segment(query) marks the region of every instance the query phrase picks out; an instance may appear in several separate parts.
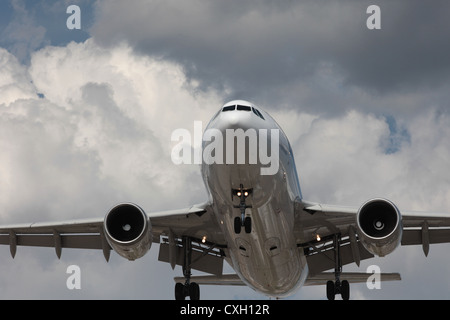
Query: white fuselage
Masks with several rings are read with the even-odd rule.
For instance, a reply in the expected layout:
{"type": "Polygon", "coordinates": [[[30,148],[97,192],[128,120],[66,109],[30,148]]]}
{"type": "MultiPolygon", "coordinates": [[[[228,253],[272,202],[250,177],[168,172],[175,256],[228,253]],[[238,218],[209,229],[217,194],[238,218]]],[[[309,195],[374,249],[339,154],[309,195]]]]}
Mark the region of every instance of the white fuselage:
{"type": "MultiPolygon", "coordinates": [[[[229,255],[228,260],[239,276],[247,285],[260,292],[270,296],[278,297],[290,294],[304,283],[308,273],[308,268],[303,251],[298,249],[294,233],[294,200],[302,198],[292,151],[286,135],[270,115],[248,102],[239,100],[228,103],[224,106],[238,105],[258,109],[249,111],[246,107],[238,110],[219,111],[208,124],[205,133],[221,134],[223,138],[223,156],[218,149],[211,153],[211,144],[218,139],[210,138],[204,140],[203,150],[209,150],[211,157],[202,164],[202,175],[213,202],[214,212],[227,241],[229,255]],[[251,218],[251,233],[243,231],[236,233],[234,226],[235,218],[241,216],[239,205],[239,197],[233,194],[233,190],[237,190],[242,186],[253,191],[246,199],[246,204],[252,207],[245,209],[245,216],[251,218]],[[257,142],[248,137],[244,148],[237,142],[239,138],[226,138],[231,132],[236,132],[240,128],[249,135],[257,133],[257,142]],[[278,151],[279,156],[268,163],[268,158],[263,156],[276,155],[278,151]],[[245,163],[238,159],[245,152],[245,163]],[[259,135],[260,132],[267,132],[267,135],[259,135]],[[273,144],[273,137],[278,140],[273,144]]],[[[205,160],[209,154],[204,152],[205,160]]]]}

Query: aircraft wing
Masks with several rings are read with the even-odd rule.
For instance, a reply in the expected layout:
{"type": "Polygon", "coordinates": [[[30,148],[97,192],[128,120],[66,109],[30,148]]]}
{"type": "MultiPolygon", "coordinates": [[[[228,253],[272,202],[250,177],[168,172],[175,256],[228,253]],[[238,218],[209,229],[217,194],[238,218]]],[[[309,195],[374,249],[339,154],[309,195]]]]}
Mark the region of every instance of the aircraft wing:
{"type": "MultiPolygon", "coordinates": [[[[335,281],[335,272],[325,272],[313,275],[309,275],[305,282],[304,286],[326,285],[327,281],[335,281]]],[[[366,283],[374,275],[371,273],[347,272],[342,272],[341,277],[346,280],[350,283],[366,283]]],[[[400,274],[396,273],[379,273],[379,281],[397,281],[401,280],[400,274]]]]}
{"type": "MultiPolygon", "coordinates": [[[[218,274],[221,269],[223,259],[218,249],[213,250],[211,247],[219,248],[226,242],[213,216],[209,202],[182,209],[149,213],[147,215],[151,225],[151,242],[161,243],[160,260],[171,263],[173,268],[176,264],[182,264],[178,252],[182,250],[182,238],[186,236],[202,244],[194,245],[194,257],[199,258],[204,254],[206,260],[192,265],[194,269],[213,271],[218,274]],[[200,240],[206,235],[204,243],[200,240]]],[[[100,218],[43,223],[32,223],[0,226],[0,244],[9,246],[12,257],[16,256],[17,246],[53,247],[59,259],[63,248],[94,249],[102,250],[106,260],[109,261],[111,247],[105,235],[104,221],[105,217],[100,218]]]]}
{"type": "MultiPolygon", "coordinates": [[[[296,205],[297,219],[301,219],[301,224],[296,221],[296,226],[302,226],[295,231],[298,241],[298,246],[304,248],[308,261],[311,273],[319,273],[334,268],[334,258],[333,241],[334,235],[340,235],[340,250],[343,265],[355,262],[359,266],[360,261],[374,256],[361,242],[358,235],[356,218],[360,208],[329,205],[303,201],[298,201],[296,205]]],[[[405,211],[400,211],[402,228],[400,245],[421,245],[425,255],[429,254],[430,244],[445,243],[450,243],[450,213],[436,213],[405,211]]]]}
{"type": "Polygon", "coordinates": [[[0,244],[9,245],[12,257],[14,258],[18,246],[54,247],[56,251],[57,256],[60,257],[62,248],[102,249],[104,250],[105,257],[109,257],[109,252],[110,248],[103,236],[103,218],[97,218],[99,219],[79,220],[45,223],[31,223],[0,226],[0,244]]]}

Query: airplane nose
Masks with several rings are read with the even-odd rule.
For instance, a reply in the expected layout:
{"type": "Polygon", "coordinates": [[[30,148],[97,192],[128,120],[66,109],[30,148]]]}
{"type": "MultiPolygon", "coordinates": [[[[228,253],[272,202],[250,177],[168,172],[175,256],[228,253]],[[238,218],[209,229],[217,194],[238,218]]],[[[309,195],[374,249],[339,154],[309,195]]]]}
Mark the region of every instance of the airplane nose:
{"type": "Polygon", "coordinates": [[[235,111],[233,112],[226,112],[222,114],[216,126],[221,130],[232,129],[236,129],[240,128],[244,130],[244,131],[252,127],[251,117],[251,113],[235,111]]]}
{"type": "Polygon", "coordinates": [[[240,120],[240,118],[239,118],[237,113],[235,112],[231,113],[233,114],[227,115],[228,124],[232,126],[235,126],[239,124],[240,120]]]}

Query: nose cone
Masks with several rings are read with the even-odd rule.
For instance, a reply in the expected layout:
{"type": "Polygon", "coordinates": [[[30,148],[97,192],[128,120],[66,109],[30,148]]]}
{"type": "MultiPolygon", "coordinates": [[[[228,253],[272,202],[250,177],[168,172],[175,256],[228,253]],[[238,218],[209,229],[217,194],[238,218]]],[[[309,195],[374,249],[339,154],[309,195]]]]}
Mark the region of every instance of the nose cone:
{"type": "Polygon", "coordinates": [[[219,113],[215,127],[223,132],[227,129],[243,129],[244,131],[250,128],[254,127],[253,118],[252,108],[253,106],[250,102],[242,100],[235,100],[227,103],[222,107],[222,111],[219,113]]]}
{"type": "Polygon", "coordinates": [[[244,131],[255,126],[252,121],[252,116],[251,111],[232,111],[230,112],[222,112],[219,119],[218,126],[220,130],[224,131],[224,129],[243,129],[244,131]]]}
{"type": "Polygon", "coordinates": [[[223,121],[224,122],[229,124],[229,128],[230,127],[238,126],[241,121],[240,122],[240,118],[237,112],[230,112],[222,115],[223,121]]]}

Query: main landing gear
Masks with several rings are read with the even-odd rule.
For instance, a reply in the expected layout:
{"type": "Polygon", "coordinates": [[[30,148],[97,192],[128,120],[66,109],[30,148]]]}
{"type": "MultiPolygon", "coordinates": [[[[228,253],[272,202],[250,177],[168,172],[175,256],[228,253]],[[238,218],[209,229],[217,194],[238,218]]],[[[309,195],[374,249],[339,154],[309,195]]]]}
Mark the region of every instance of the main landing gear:
{"type": "Polygon", "coordinates": [[[327,281],[326,287],[326,291],[328,300],[334,300],[336,294],[341,294],[342,300],[349,300],[350,294],[350,289],[349,282],[346,280],[340,281],[340,275],[342,271],[342,265],[340,251],[340,244],[341,238],[340,234],[336,234],[333,239],[333,243],[335,254],[335,282],[331,281],[327,281]]]}
{"type": "Polygon", "coordinates": [[[175,299],[178,300],[185,300],[185,298],[189,296],[191,300],[199,300],[200,298],[200,289],[198,284],[194,282],[192,283],[188,283],[184,284],[180,283],[176,283],[175,288],[175,299]]]}
{"type": "Polygon", "coordinates": [[[342,299],[345,300],[349,300],[350,290],[349,283],[346,279],[341,282],[337,279],[336,282],[331,281],[328,281],[326,287],[327,285],[326,291],[327,289],[327,296],[328,300],[334,300],[336,294],[341,294],[342,299]]]}
{"type": "Polygon", "coordinates": [[[253,189],[244,188],[241,183],[239,189],[233,189],[232,192],[233,196],[239,197],[240,201],[239,205],[234,205],[234,208],[240,208],[241,217],[235,217],[234,222],[234,229],[236,234],[240,234],[242,227],[244,227],[246,233],[251,233],[252,228],[252,224],[251,217],[245,217],[245,210],[248,208],[252,208],[252,206],[246,204],[246,198],[252,193],[253,189]]]}
{"type": "Polygon", "coordinates": [[[192,246],[191,239],[188,237],[183,237],[184,258],[183,269],[183,274],[186,279],[184,284],[180,283],[176,283],[175,288],[175,300],[185,300],[187,296],[192,300],[200,300],[200,289],[198,284],[194,282],[190,282],[191,272],[191,268],[192,246]]]}

